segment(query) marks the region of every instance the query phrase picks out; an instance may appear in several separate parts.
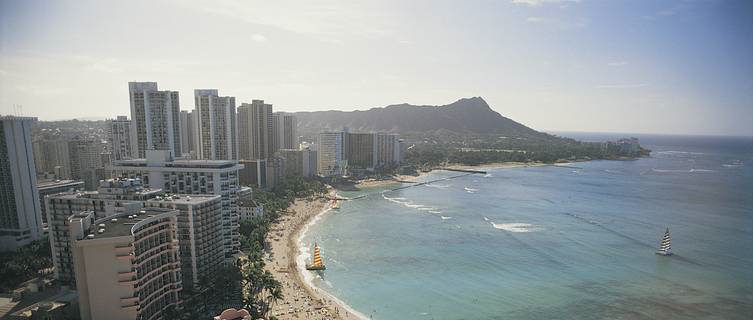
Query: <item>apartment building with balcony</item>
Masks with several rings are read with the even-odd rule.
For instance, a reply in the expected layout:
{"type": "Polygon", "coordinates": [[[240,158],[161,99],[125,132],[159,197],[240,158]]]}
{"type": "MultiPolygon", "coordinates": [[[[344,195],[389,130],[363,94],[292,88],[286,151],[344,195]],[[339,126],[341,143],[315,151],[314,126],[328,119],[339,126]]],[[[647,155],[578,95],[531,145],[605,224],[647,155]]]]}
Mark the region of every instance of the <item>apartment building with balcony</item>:
{"type": "Polygon", "coordinates": [[[98,319],[129,320],[134,319],[145,320],[160,319],[166,308],[180,305],[180,292],[182,288],[182,279],[179,252],[177,210],[165,208],[147,208],[136,214],[122,214],[101,219],[94,219],[94,212],[82,212],[70,218],[71,230],[75,240],[74,253],[76,286],[79,296],[80,315],[83,320],[98,319]]]}
{"type": "Polygon", "coordinates": [[[222,210],[222,232],[223,246],[226,258],[230,258],[239,252],[240,246],[238,201],[239,181],[239,171],[244,167],[238,161],[228,160],[196,160],[174,159],[171,152],[164,150],[148,150],[146,159],[138,159],[115,161],[112,168],[115,176],[133,178],[138,178],[147,186],[162,189],[166,192],[191,195],[202,194],[220,195],[222,210]]]}
{"type": "Polygon", "coordinates": [[[67,192],[49,195],[45,199],[45,203],[48,225],[48,235],[51,247],[55,278],[63,285],[75,285],[75,281],[73,269],[73,244],[70,227],[70,218],[82,212],[92,212],[94,219],[105,218],[119,214],[135,214],[143,207],[142,202],[162,194],[162,190],[144,188],[139,180],[131,179],[111,179],[100,182],[99,191],[79,192],[67,192]]]}
{"type": "Polygon", "coordinates": [[[178,210],[177,219],[178,235],[180,251],[181,270],[184,288],[192,288],[196,286],[204,279],[211,281],[225,260],[222,238],[218,237],[222,227],[222,216],[221,195],[167,195],[154,198],[145,202],[145,207],[168,208],[178,210]]]}

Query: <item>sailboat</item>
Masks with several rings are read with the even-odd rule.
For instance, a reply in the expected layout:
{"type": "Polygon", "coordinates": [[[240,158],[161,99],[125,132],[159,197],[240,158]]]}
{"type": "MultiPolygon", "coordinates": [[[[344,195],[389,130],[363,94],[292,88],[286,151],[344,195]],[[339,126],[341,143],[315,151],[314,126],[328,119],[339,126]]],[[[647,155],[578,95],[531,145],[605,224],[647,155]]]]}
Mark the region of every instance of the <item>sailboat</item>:
{"type": "Polygon", "coordinates": [[[311,264],[307,264],[306,267],[307,270],[325,270],[326,268],[322,261],[319,245],[315,243],[314,250],[313,258],[313,262],[311,264]]]}
{"type": "Polygon", "coordinates": [[[671,248],[671,237],[668,227],[661,241],[660,246],[656,253],[657,254],[665,256],[669,256],[672,255],[671,248]]]}

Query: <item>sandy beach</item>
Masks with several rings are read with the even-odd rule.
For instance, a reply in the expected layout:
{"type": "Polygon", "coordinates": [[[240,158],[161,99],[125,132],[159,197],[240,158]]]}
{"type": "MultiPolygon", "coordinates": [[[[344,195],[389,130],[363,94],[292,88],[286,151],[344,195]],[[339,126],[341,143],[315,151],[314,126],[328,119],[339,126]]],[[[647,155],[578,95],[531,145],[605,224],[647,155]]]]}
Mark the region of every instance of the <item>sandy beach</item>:
{"type": "Polygon", "coordinates": [[[295,258],[300,254],[298,248],[298,239],[301,231],[310,221],[329,207],[329,201],[322,199],[311,201],[299,198],[280,219],[277,223],[273,224],[267,236],[268,247],[265,254],[266,268],[281,282],[284,298],[271,308],[270,314],[278,319],[335,319],[350,320],[361,319],[343,303],[317,288],[307,285],[300,274],[295,258]]]}

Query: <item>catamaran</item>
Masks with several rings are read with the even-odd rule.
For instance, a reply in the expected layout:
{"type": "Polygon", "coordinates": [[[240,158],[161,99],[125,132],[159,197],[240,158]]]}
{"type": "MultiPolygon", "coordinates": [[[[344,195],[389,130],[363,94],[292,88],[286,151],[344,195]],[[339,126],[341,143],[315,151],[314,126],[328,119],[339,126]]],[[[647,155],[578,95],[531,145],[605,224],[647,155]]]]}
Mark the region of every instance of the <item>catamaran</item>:
{"type": "Polygon", "coordinates": [[[326,268],[322,261],[319,245],[315,243],[314,250],[313,258],[313,262],[311,264],[307,264],[306,267],[307,270],[325,270],[326,268]]]}
{"type": "Polygon", "coordinates": [[[671,248],[671,237],[668,227],[661,241],[660,246],[656,253],[657,254],[665,256],[669,256],[672,255],[671,248]]]}

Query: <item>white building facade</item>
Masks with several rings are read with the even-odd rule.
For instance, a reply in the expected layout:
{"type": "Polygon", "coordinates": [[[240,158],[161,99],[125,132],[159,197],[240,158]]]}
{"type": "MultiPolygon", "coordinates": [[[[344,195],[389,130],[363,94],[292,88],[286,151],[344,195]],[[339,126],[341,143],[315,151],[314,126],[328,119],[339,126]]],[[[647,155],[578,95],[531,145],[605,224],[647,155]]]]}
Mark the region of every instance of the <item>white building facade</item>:
{"type": "Polygon", "coordinates": [[[209,160],[238,160],[238,132],[237,128],[235,97],[219,97],[217,89],[194,89],[195,107],[195,112],[198,122],[196,136],[195,138],[198,143],[197,148],[197,158],[209,160]]]}
{"type": "Polygon", "coordinates": [[[116,161],[113,166],[114,176],[133,178],[140,178],[144,185],[154,188],[160,188],[164,191],[176,194],[212,194],[221,196],[222,212],[222,231],[223,247],[227,258],[237,254],[240,248],[239,219],[238,208],[239,172],[244,166],[233,160],[190,160],[174,159],[169,151],[161,150],[153,150],[146,153],[148,158],[116,161]]]}
{"type": "Polygon", "coordinates": [[[132,157],[137,158],[144,158],[146,150],[169,150],[178,155],[182,154],[180,139],[180,119],[179,95],[177,91],[159,91],[156,82],[129,82],[129,91],[131,115],[131,131],[132,157]]]}

